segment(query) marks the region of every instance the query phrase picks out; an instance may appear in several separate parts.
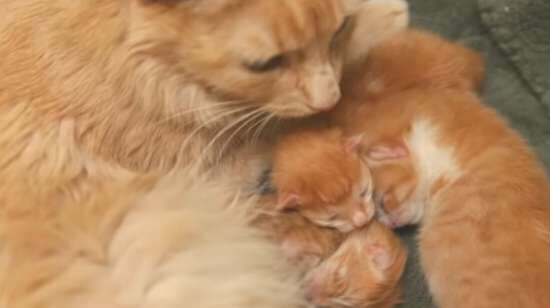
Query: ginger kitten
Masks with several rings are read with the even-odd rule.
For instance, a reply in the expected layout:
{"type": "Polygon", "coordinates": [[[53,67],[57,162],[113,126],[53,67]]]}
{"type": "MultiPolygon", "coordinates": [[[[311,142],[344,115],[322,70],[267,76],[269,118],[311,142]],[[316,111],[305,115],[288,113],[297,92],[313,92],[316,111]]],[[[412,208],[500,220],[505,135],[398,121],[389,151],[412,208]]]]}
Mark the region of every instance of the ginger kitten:
{"type": "Polygon", "coordinates": [[[360,157],[357,149],[361,136],[345,138],[339,129],[327,127],[302,127],[291,131],[281,136],[275,147],[273,156],[272,179],[279,198],[277,209],[282,210],[295,210],[317,225],[335,228],[343,232],[347,232],[365,225],[373,218],[375,211],[374,203],[372,202],[373,188],[369,169],[360,157]]]}
{"type": "MultiPolygon", "coordinates": [[[[263,212],[254,220],[254,225],[258,227],[279,245],[283,253],[290,262],[294,264],[305,277],[305,287],[307,291],[309,300],[315,304],[323,306],[328,304],[332,307],[368,307],[372,308],[392,307],[399,301],[400,291],[398,284],[403,272],[406,259],[406,250],[396,235],[383,225],[377,222],[373,222],[367,227],[345,234],[339,232],[333,229],[320,227],[310,222],[296,212],[286,213],[270,212],[267,208],[267,212],[263,212]]],[[[276,198],[267,196],[262,204],[276,203],[276,198]]]]}
{"type": "Polygon", "coordinates": [[[481,63],[472,52],[430,34],[414,31],[407,31],[378,47],[357,72],[369,78],[359,78],[352,87],[357,91],[340,107],[344,109],[335,113],[335,121],[346,127],[348,134],[363,133],[362,152],[369,163],[380,203],[378,214],[380,220],[391,227],[420,224],[419,243],[422,263],[430,289],[438,306],[442,308],[475,307],[487,308],[528,307],[539,308],[550,307],[550,261],[550,186],[542,166],[521,136],[509,127],[508,123],[493,110],[483,104],[473,91],[480,82],[481,63]],[[383,73],[375,68],[388,64],[385,51],[406,49],[408,61],[393,60],[396,65],[383,73]],[[373,88],[372,81],[383,80],[373,88]],[[459,66],[449,65],[453,63],[464,63],[459,66]]]}
{"type": "Polygon", "coordinates": [[[373,222],[367,227],[354,231],[348,235],[339,248],[316,268],[311,271],[308,276],[308,295],[312,302],[318,306],[368,308],[386,308],[393,307],[399,302],[400,292],[399,284],[406,262],[406,250],[396,235],[390,230],[378,222],[373,222]]]}

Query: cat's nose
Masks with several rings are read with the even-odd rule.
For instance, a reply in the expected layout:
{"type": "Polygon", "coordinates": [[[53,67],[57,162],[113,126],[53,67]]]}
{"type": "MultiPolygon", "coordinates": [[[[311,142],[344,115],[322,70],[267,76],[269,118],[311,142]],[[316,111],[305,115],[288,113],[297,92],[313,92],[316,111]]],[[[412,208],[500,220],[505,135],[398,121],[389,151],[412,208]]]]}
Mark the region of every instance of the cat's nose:
{"type": "Polygon", "coordinates": [[[332,94],[325,98],[315,100],[311,103],[310,107],[317,111],[322,112],[330,111],[331,110],[335,107],[339,100],[341,96],[339,89],[336,94],[336,92],[332,94]]]}
{"type": "Polygon", "coordinates": [[[310,100],[309,104],[310,108],[320,112],[328,111],[335,107],[341,97],[341,93],[339,85],[335,78],[332,76],[326,76],[322,78],[318,78],[312,87],[310,91],[310,100]]]}

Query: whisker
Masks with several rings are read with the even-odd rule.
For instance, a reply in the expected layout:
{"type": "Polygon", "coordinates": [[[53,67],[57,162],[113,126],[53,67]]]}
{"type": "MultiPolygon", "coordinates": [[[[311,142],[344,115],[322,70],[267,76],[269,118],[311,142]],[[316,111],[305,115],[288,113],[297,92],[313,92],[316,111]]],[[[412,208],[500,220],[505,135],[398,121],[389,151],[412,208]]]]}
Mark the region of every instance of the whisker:
{"type": "Polygon", "coordinates": [[[260,138],[263,131],[271,120],[277,116],[274,114],[269,114],[263,121],[263,123],[259,126],[257,130],[254,134],[251,139],[253,144],[257,142],[260,138]]]}
{"type": "Polygon", "coordinates": [[[254,110],[242,116],[232,123],[228,125],[217,133],[213,138],[206,146],[202,151],[202,152],[206,154],[204,155],[200,158],[199,164],[201,165],[203,164],[206,157],[208,157],[208,152],[218,139],[229,130],[237,125],[243,121],[247,120],[250,116],[255,114],[260,111],[258,109],[254,109],[254,110]]]}
{"type": "Polygon", "coordinates": [[[251,107],[244,106],[239,108],[238,108],[225,112],[221,113],[216,116],[214,116],[207,121],[206,121],[193,130],[186,138],[182,144],[180,152],[186,151],[189,145],[189,144],[194,136],[198,134],[200,130],[204,129],[206,127],[210,124],[217,121],[222,118],[227,116],[241,112],[251,108],[251,107]]]}
{"type": "Polygon", "coordinates": [[[239,131],[245,127],[250,123],[262,117],[264,112],[260,109],[253,113],[255,114],[251,114],[249,118],[240,125],[227,139],[220,149],[219,153],[216,160],[216,165],[220,162],[226,148],[230,143],[237,135],[239,131]]]}
{"type": "Polygon", "coordinates": [[[220,102],[203,106],[198,106],[194,108],[184,110],[184,111],[173,114],[161,120],[156,123],[154,123],[158,125],[163,124],[171,120],[184,116],[188,114],[206,110],[215,109],[223,106],[223,107],[235,104],[238,104],[242,102],[238,101],[227,101],[225,102],[220,102]]]}

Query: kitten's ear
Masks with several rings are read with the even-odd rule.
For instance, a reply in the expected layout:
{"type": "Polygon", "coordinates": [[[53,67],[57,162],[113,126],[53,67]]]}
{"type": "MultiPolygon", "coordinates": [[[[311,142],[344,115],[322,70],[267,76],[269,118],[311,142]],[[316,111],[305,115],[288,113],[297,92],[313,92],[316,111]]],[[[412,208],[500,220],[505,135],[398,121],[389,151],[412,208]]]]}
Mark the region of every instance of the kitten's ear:
{"type": "Polygon", "coordinates": [[[389,250],[385,247],[379,244],[370,244],[367,248],[367,255],[370,260],[375,268],[377,270],[381,272],[385,271],[391,267],[394,263],[394,259],[391,254],[389,250]]]}
{"type": "Polygon", "coordinates": [[[400,159],[409,156],[409,152],[406,146],[401,142],[383,142],[374,145],[367,150],[367,158],[372,161],[380,162],[383,161],[400,159]]]}
{"type": "Polygon", "coordinates": [[[276,207],[277,210],[281,211],[293,209],[300,205],[301,201],[299,196],[297,194],[291,193],[281,193],[280,195],[279,193],[278,201],[276,207]]]}
{"type": "Polygon", "coordinates": [[[359,134],[351,137],[346,138],[345,142],[344,143],[344,148],[346,152],[346,153],[350,154],[354,153],[358,153],[360,149],[361,143],[363,139],[363,134],[359,134]]]}

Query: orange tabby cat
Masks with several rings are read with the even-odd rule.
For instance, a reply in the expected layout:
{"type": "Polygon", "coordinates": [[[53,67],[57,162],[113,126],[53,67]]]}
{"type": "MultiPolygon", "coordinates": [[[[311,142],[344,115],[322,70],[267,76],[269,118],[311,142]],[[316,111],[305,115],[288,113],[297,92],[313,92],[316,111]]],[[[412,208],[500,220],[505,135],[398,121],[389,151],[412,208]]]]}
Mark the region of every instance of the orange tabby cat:
{"type": "Polygon", "coordinates": [[[233,151],[233,140],[241,140],[267,117],[299,117],[330,108],[338,100],[340,71],[347,57],[343,51],[353,43],[348,39],[370,29],[357,29],[354,15],[373,7],[363,4],[353,8],[344,0],[116,0],[21,0],[0,2],[0,161],[0,304],[12,308],[128,307],[133,308],[180,307],[241,307],[251,302],[266,308],[301,307],[300,295],[289,271],[279,263],[281,258],[274,248],[246,225],[244,205],[223,211],[232,194],[210,189],[230,186],[234,177],[224,178],[222,182],[196,181],[190,174],[184,182],[163,183],[174,190],[142,188],[138,180],[144,172],[166,173],[172,169],[196,163],[215,163],[233,151]],[[213,284],[219,297],[211,297],[213,284]]]}
{"type": "Polygon", "coordinates": [[[473,307],[487,308],[528,307],[539,308],[550,307],[550,261],[550,187],[543,168],[524,140],[493,110],[483,105],[473,91],[480,80],[480,62],[463,48],[426,33],[407,31],[374,50],[362,69],[368,80],[358,78],[354,88],[361,89],[341,107],[353,109],[353,117],[349,111],[335,114],[336,121],[346,126],[349,134],[363,133],[362,150],[369,163],[381,204],[379,214],[381,221],[393,227],[420,223],[419,243],[422,263],[431,291],[438,306],[444,308],[473,307]],[[386,51],[404,49],[408,50],[407,58],[415,61],[401,61],[395,56],[396,66],[382,73],[375,68],[387,64],[386,51]],[[447,63],[462,63],[466,66],[452,66],[447,63]],[[370,82],[383,80],[374,87],[370,82]],[[423,82],[409,83],[417,78],[423,82]],[[360,90],[364,93],[364,99],[360,99],[360,90]],[[426,72],[438,72],[435,76],[426,72]]]}
{"type": "Polygon", "coordinates": [[[357,149],[361,136],[344,139],[341,132],[338,128],[308,127],[301,127],[281,136],[274,149],[272,173],[273,183],[279,197],[278,209],[283,210],[294,209],[311,221],[321,226],[336,228],[343,232],[348,232],[355,228],[362,227],[374,217],[375,209],[372,199],[373,188],[371,184],[371,176],[368,168],[358,155],[357,149]]]}
{"type": "Polygon", "coordinates": [[[406,262],[406,250],[396,235],[378,222],[373,222],[367,227],[352,232],[335,252],[310,273],[308,277],[309,283],[308,293],[310,298],[315,305],[335,307],[378,308],[385,308],[394,307],[399,301],[400,291],[399,284],[406,262]]]}
{"type": "MultiPolygon", "coordinates": [[[[350,37],[357,37],[376,29],[360,28],[373,25],[355,21],[355,17],[389,18],[385,24],[399,30],[406,24],[407,7],[401,0],[376,5],[350,0],[219,0],[213,1],[155,0],[101,0],[63,1],[22,0],[1,2],[0,7],[6,16],[0,22],[0,88],[1,158],[0,163],[2,176],[11,176],[38,164],[48,178],[56,170],[58,157],[63,156],[64,165],[81,164],[83,155],[101,159],[138,171],[162,171],[196,162],[217,162],[223,152],[269,117],[299,117],[332,108],[340,96],[339,83],[346,49],[355,49],[350,37]],[[11,159],[29,151],[35,154],[16,160],[11,159]],[[75,146],[76,151],[60,149],[75,146]]],[[[367,52],[359,44],[353,54],[367,52]]]]}

